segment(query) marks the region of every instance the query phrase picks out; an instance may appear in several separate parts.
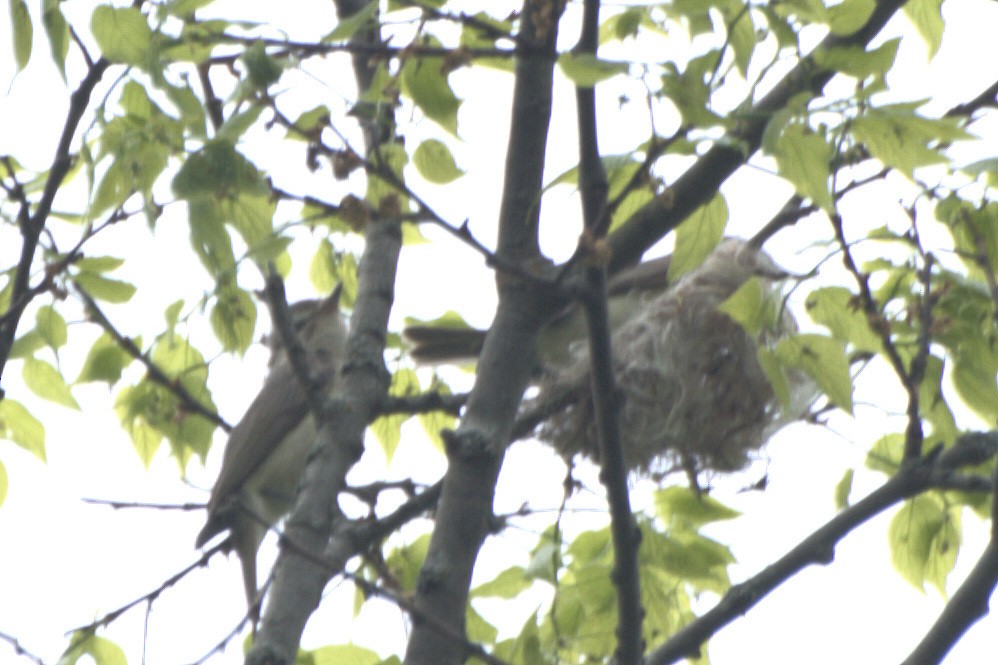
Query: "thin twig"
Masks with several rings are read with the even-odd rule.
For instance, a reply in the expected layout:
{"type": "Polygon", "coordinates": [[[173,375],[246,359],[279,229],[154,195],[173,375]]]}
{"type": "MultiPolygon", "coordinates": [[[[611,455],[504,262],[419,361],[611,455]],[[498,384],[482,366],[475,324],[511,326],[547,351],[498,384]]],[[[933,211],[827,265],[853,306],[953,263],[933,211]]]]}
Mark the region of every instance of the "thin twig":
{"type": "Polygon", "coordinates": [[[179,380],[170,377],[150,359],[135,343],[132,339],[125,336],[113,325],[94,300],[81,286],[76,285],[76,290],[84,303],[88,316],[111,336],[119,347],[144,366],[150,380],[162,386],[178,397],[184,410],[202,416],[228,432],[232,431],[232,425],[219,416],[216,411],[203,404],[188,391],[179,380]]]}

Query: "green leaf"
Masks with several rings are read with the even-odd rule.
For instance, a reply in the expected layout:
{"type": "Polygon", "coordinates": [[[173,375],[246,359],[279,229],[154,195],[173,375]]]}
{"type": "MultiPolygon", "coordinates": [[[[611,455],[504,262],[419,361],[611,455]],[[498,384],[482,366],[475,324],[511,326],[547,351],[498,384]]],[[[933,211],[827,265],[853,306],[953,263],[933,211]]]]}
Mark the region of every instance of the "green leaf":
{"type": "Polygon", "coordinates": [[[214,138],[214,140],[227,142],[234,145],[243,135],[257,120],[264,109],[264,105],[253,105],[243,112],[237,113],[229,117],[219,129],[214,138]]]}
{"type": "Polygon", "coordinates": [[[235,258],[230,235],[224,224],[223,212],[218,202],[205,198],[198,198],[190,201],[188,205],[191,244],[194,251],[206,269],[220,282],[232,280],[235,273],[235,258]]]}
{"type": "Polygon", "coordinates": [[[831,32],[836,35],[843,36],[855,33],[867,23],[876,6],[875,0],[845,0],[828,8],[828,21],[831,32]]]}
{"type": "Polygon", "coordinates": [[[716,588],[727,584],[726,565],[735,562],[729,548],[699,534],[691,531],[681,531],[672,532],[667,535],[657,533],[642,524],[642,540],[639,560],[643,567],[653,566],[678,578],[716,588]]]}
{"type": "Polygon", "coordinates": [[[542,665],[546,662],[541,649],[541,641],[537,627],[537,616],[531,615],[527,619],[519,634],[515,638],[504,640],[496,644],[493,652],[496,657],[507,663],[516,663],[524,665],[542,665]]]}
{"type": "Polygon", "coordinates": [[[200,197],[207,197],[221,199],[233,197],[240,193],[256,194],[262,196],[268,196],[269,189],[260,171],[252,163],[236,150],[234,145],[227,141],[210,141],[199,151],[190,155],[178,171],[172,182],[172,188],[178,198],[189,200],[200,197]]]}
{"type": "MultiPolygon", "coordinates": [[[[81,383],[96,381],[104,381],[111,385],[115,384],[120,379],[123,369],[132,362],[132,357],[117,345],[113,338],[106,331],[92,344],[76,382],[81,383]]],[[[138,346],[142,340],[134,340],[138,346]]]]}
{"type": "Polygon", "coordinates": [[[165,90],[167,96],[179,112],[180,118],[183,126],[190,130],[192,136],[201,139],[206,137],[205,109],[200,100],[194,93],[189,84],[177,86],[164,82],[160,87],[165,90]]]}
{"type": "Polygon", "coordinates": [[[71,646],[59,659],[58,665],[75,665],[82,657],[87,656],[93,659],[94,665],[127,665],[127,660],[121,648],[113,642],[105,638],[77,630],[68,640],[71,646]]]}
{"type": "Polygon", "coordinates": [[[70,38],[68,25],[61,11],[60,0],[43,0],[42,7],[42,20],[50,46],[51,55],[63,79],[65,80],[65,62],[68,51],[70,38]]]}
{"type": "Polygon", "coordinates": [[[413,162],[419,172],[427,181],[437,184],[447,184],[464,175],[464,171],[457,167],[453,156],[448,147],[442,142],[436,139],[428,139],[420,144],[416,149],[413,155],[413,162]]]}
{"type": "Polygon", "coordinates": [[[905,13],[915,26],[929,48],[929,59],[933,58],[938,51],[941,44],[944,28],[944,21],[941,11],[942,0],[909,0],[903,7],[905,13]]]}
{"type": "Polygon", "coordinates": [[[948,161],[938,148],[940,143],[974,138],[960,127],[961,120],[957,118],[930,119],[918,115],[915,110],[922,102],[914,102],[867,109],[866,113],[852,121],[851,130],[856,140],[866,146],[870,153],[886,165],[897,169],[912,179],[914,168],[948,161]]]}
{"type": "Polygon", "coordinates": [[[104,277],[97,274],[86,272],[80,272],[74,277],[74,281],[85,291],[95,299],[117,304],[128,302],[136,292],[136,287],[129,283],[104,277]]]}
{"type": "Polygon", "coordinates": [[[708,84],[707,78],[716,66],[720,52],[713,49],[706,54],[692,59],[683,73],[679,73],[675,65],[670,62],[665,63],[665,73],[662,77],[662,95],[674,104],[682,117],[684,125],[704,128],[723,124],[723,118],[709,109],[712,91],[708,84]]]}
{"type": "Polygon", "coordinates": [[[33,26],[26,2],[22,0],[9,0],[12,29],[12,44],[17,70],[22,71],[29,61],[33,43],[33,26]]]}
{"type": "Polygon", "coordinates": [[[324,42],[346,40],[350,38],[359,31],[375,23],[379,4],[378,0],[373,0],[361,8],[352,15],[344,19],[340,20],[336,27],[321,40],[324,42]]]}
{"type": "MultiPolygon", "coordinates": [[[[447,76],[444,72],[444,60],[440,57],[409,57],[403,65],[400,78],[402,90],[424,114],[452,134],[457,135],[457,113],[461,103],[451,88],[447,76]]],[[[440,41],[434,38],[426,38],[421,44],[430,47],[441,47],[440,41]]]]}
{"type": "Polygon", "coordinates": [[[32,329],[15,340],[11,348],[10,358],[24,358],[32,356],[38,350],[45,347],[45,341],[41,335],[36,329],[32,329]]]}
{"type": "Polygon", "coordinates": [[[736,65],[743,77],[747,77],[747,72],[757,41],[757,31],[752,19],[752,15],[747,6],[740,3],[734,3],[731,9],[723,12],[728,23],[728,39],[734,52],[736,65]],[[735,22],[731,25],[731,21],[735,22]]]}
{"type": "Polygon", "coordinates": [[[829,337],[815,334],[798,334],[780,341],[776,348],[777,358],[785,365],[799,368],[806,372],[837,407],[851,414],[853,409],[852,393],[853,385],[849,370],[849,363],[842,343],[829,337]]]}
{"type": "Polygon", "coordinates": [[[145,65],[150,48],[152,34],[145,16],[137,9],[131,7],[117,8],[106,5],[100,5],[94,11],[91,18],[91,31],[103,54],[109,61],[136,66],[145,65]]]}
{"type": "Polygon", "coordinates": [[[767,319],[766,313],[767,305],[763,292],[761,280],[757,277],[753,277],[748,280],[716,308],[728,316],[740,325],[745,331],[754,336],[760,332],[767,319]]]}
{"type": "Polygon", "coordinates": [[[29,357],[24,360],[22,375],[26,385],[38,396],[70,408],[79,410],[79,406],[62,376],[56,368],[44,361],[29,357]]]}
{"type": "Polygon", "coordinates": [[[888,536],[892,554],[892,562],[899,573],[915,587],[924,590],[925,581],[931,583],[944,595],[947,576],[953,569],[961,543],[961,522],[959,510],[948,510],[935,495],[920,495],[905,504],[893,518],[889,527],[888,536]]]}
{"type": "Polygon", "coordinates": [[[905,435],[900,433],[889,433],[876,441],[867,454],[865,463],[868,468],[890,475],[895,474],[901,464],[904,452],[905,435]]]}
{"type": "Polygon", "coordinates": [[[811,199],[824,210],[830,212],[834,206],[829,188],[830,163],[834,150],[824,137],[799,124],[790,124],[777,140],[775,154],[780,176],[790,181],[801,195],[811,199]]]}
{"type": "Polygon", "coordinates": [[[654,496],[656,511],[670,529],[679,528],[690,530],[696,530],[709,523],[732,519],[742,514],[726,506],[710,496],[695,492],[687,487],[672,486],[657,491],[654,496]]]}
{"type": "MultiPolygon", "coordinates": [[[[181,406],[179,398],[167,388],[144,379],[137,384],[120,390],[115,406],[123,427],[131,436],[137,452],[144,463],[149,464],[164,436],[170,441],[172,453],[181,469],[185,468],[192,454],[196,454],[203,460],[207,453],[216,425],[208,419],[191,413],[181,406]]],[[[206,385],[208,371],[202,354],[178,335],[165,335],[158,340],[151,353],[151,360],[175,382],[179,383],[196,401],[213,412],[216,408],[206,385]]]]}
{"type": "Polygon", "coordinates": [[[919,391],[919,399],[922,415],[932,426],[932,436],[947,444],[953,443],[959,433],[953,414],[946,401],[942,391],[942,385],[944,360],[935,355],[930,354],[926,360],[925,372],[919,391]]]}
{"type": "Polygon", "coordinates": [[[273,221],[276,210],[276,201],[271,196],[243,192],[233,197],[220,201],[220,211],[224,219],[232,223],[247,245],[251,255],[259,251],[262,245],[273,243],[275,239],[273,221]]]}
{"type": "Polygon", "coordinates": [[[852,487],[854,475],[854,469],[847,469],[840,480],[836,485],[834,492],[834,502],[837,510],[843,510],[849,506],[849,497],[852,487]]]}
{"type": "Polygon", "coordinates": [[[337,284],[343,283],[343,289],[340,299],[341,306],[348,309],[352,308],[356,298],[358,284],[357,279],[357,264],[355,256],[347,252],[338,252],[327,238],[322,238],[310,264],[309,277],[316,290],[322,293],[330,293],[337,284]]]}
{"type": "Polygon", "coordinates": [[[83,271],[95,273],[107,272],[112,271],[124,264],[124,259],[108,256],[99,256],[95,257],[82,257],[76,260],[74,264],[76,267],[83,271]]]}
{"type": "Polygon", "coordinates": [[[713,32],[713,23],[711,19],[710,12],[712,3],[704,2],[701,0],[676,0],[672,3],[676,15],[680,16],[688,22],[690,33],[694,36],[702,34],[713,32]]]}
{"type": "MultiPolygon", "coordinates": [[[[400,413],[379,417],[370,426],[376,437],[381,445],[389,464],[393,457],[401,438],[401,425],[410,418],[410,414],[400,413]]],[[[414,370],[407,368],[398,369],[393,375],[388,394],[394,396],[410,396],[418,394],[420,390],[418,379],[414,370]]]]}
{"type": "Polygon", "coordinates": [[[814,55],[816,63],[823,68],[843,73],[864,80],[872,76],[881,79],[894,64],[900,43],[900,38],[894,38],[886,42],[875,49],[868,51],[859,46],[841,46],[817,50],[814,55]]]}
{"type": "Polygon", "coordinates": [[[293,124],[293,129],[289,128],[284,135],[286,139],[297,141],[311,141],[319,138],[323,129],[330,125],[331,117],[329,108],[324,105],[319,105],[299,115],[293,124]]]}
{"type": "Polygon", "coordinates": [[[8,439],[36,456],[42,461],[46,461],[45,442],[45,430],[43,424],[28,412],[26,408],[20,403],[8,396],[0,401],[0,438],[8,439]]]}
{"type": "Polygon", "coordinates": [[[626,74],[629,69],[628,63],[603,60],[589,53],[574,54],[570,52],[559,55],[558,62],[564,75],[579,87],[584,88],[589,88],[618,74],[626,74]]]}
{"type": "Polygon", "coordinates": [[[353,644],[344,644],[342,645],[330,645],[318,648],[307,653],[311,658],[311,665],[377,665],[383,661],[377,653],[369,649],[353,644]]]}
{"type": "Polygon", "coordinates": [[[0,507],[4,502],[8,492],[8,476],[5,467],[0,460],[0,507]]]}
{"type": "MultiPolygon", "coordinates": [[[[456,424],[456,417],[443,411],[433,411],[419,414],[419,419],[427,436],[436,449],[442,452],[444,451],[444,443],[440,432],[445,429],[453,429],[456,424]]],[[[450,388],[435,375],[426,392],[435,392],[446,395],[452,394],[450,388]]]]}
{"type": "Polygon", "coordinates": [[[471,597],[496,597],[506,599],[513,599],[522,592],[533,585],[533,581],[522,566],[513,566],[503,571],[490,581],[483,583],[471,590],[471,597]]]}
{"type": "Polygon", "coordinates": [[[953,378],[954,385],[961,399],[982,418],[992,426],[998,423],[998,388],[994,364],[994,354],[984,348],[988,346],[986,341],[975,339],[968,339],[964,343],[954,365],[953,378]],[[973,352],[975,348],[981,350],[980,355],[973,352]]]}
{"type": "Polygon", "coordinates": [[[399,584],[404,592],[409,593],[415,590],[417,580],[429,546],[430,534],[426,533],[419,536],[409,545],[395,548],[385,559],[386,565],[394,578],[399,584]]]}
{"type": "Polygon", "coordinates": [[[413,317],[406,317],[405,322],[405,327],[412,326],[445,327],[466,329],[471,327],[460,314],[453,310],[449,310],[438,318],[430,320],[423,320],[413,317]]]}
{"type": "Polygon", "coordinates": [[[784,367],[773,350],[766,346],[759,346],[757,350],[757,359],[775,395],[784,409],[789,410],[792,406],[789,382],[784,367]]]}
{"type": "Polygon", "coordinates": [[[266,270],[266,266],[273,263],[282,278],[286,278],[290,271],[290,258],[287,253],[287,249],[292,242],[291,238],[274,234],[256,242],[249,250],[249,255],[262,270],[266,270]]]}
{"type": "Polygon", "coordinates": [[[166,322],[170,331],[172,331],[176,326],[179,320],[179,315],[184,305],[184,299],[180,299],[170,304],[164,311],[164,319],[166,322]]]}
{"type": "Polygon", "coordinates": [[[116,402],[116,408],[123,418],[127,415],[132,416],[127,420],[123,420],[122,425],[132,440],[133,447],[144,466],[148,469],[155,455],[158,451],[165,437],[163,433],[144,418],[132,413],[142,407],[149,407],[148,403],[137,398],[147,396],[131,387],[127,387],[120,393],[116,402]]]}
{"type": "Polygon", "coordinates": [[[998,157],[992,157],[972,162],[959,169],[964,173],[973,178],[978,178],[982,175],[985,175],[985,180],[989,185],[994,186],[998,181],[998,157]]]}
{"type": "Polygon", "coordinates": [[[262,41],[257,41],[246,49],[241,59],[246,66],[248,73],[248,81],[255,89],[264,90],[278,81],[283,73],[283,68],[279,61],[269,56],[266,52],[266,48],[262,41]]]}
{"type": "Polygon", "coordinates": [[[210,313],[210,319],[213,330],[226,351],[235,351],[243,355],[253,341],[257,312],[256,305],[248,292],[234,285],[221,287],[218,291],[216,302],[210,313]]]}
{"type": "Polygon", "coordinates": [[[792,48],[796,50],[799,46],[797,35],[797,31],[792,27],[785,17],[775,10],[773,5],[764,5],[757,8],[766,18],[769,33],[775,36],[777,41],[777,45],[780,49],[787,48],[792,48]]]}
{"type": "Polygon", "coordinates": [[[50,348],[57,349],[66,344],[68,338],[66,321],[59,313],[50,306],[46,305],[39,308],[36,314],[36,329],[41,337],[50,348]]]}
{"type": "MultiPolygon", "coordinates": [[[[483,48],[488,49],[495,48],[497,40],[512,35],[513,29],[511,21],[497,19],[484,12],[477,12],[473,17],[475,24],[464,22],[461,30],[460,45],[468,49],[483,48]],[[478,25],[488,26],[488,30],[478,27],[478,25]]],[[[474,66],[483,66],[507,72],[513,72],[513,59],[508,57],[475,57],[474,66]]]]}
{"type": "Polygon", "coordinates": [[[555,579],[554,575],[556,566],[558,551],[558,546],[553,540],[552,528],[548,528],[539,537],[537,545],[531,553],[527,568],[527,573],[529,577],[553,583],[555,579]]]}
{"type": "Polygon", "coordinates": [[[467,639],[472,642],[478,644],[494,644],[499,630],[487,621],[469,604],[466,611],[466,619],[465,617],[467,639]]]}
{"type": "Polygon", "coordinates": [[[722,239],[728,218],[728,210],[726,201],[723,195],[718,193],[710,201],[699,208],[684,222],[676,229],[676,243],[672,261],[669,266],[669,282],[673,283],[681,276],[702,264],[704,260],[722,239]]]}
{"type": "Polygon", "coordinates": [[[623,40],[629,37],[636,37],[639,29],[646,18],[649,10],[644,7],[628,7],[621,12],[610,16],[601,23],[599,30],[599,44],[603,45],[612,40],[623,40]]]}
{"type": "Polygon", "coordinates": [[[855,350],[879,353],[882,349],[882,342],[878,335],[871,330],[866,317],[859,307],[854,294],[844,287],[833,286],[817,289],[808,295],[805,305],[809,315],[814,322],[827,327],[835,339],[850,344],[855,350]]]}

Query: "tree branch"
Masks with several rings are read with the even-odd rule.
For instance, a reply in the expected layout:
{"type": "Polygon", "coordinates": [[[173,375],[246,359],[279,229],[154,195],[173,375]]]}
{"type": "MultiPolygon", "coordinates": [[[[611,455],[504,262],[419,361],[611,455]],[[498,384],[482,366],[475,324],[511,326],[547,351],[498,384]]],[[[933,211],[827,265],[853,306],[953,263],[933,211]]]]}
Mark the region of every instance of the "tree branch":
{"type": "Polygon", "coordinates": [[[324,405],[318,444],[310,454],[294,509],[286,525],[280,554],[274,569],[269,603],[264,614],[257,640],[247,658],[247,663],[292,662],[306,622],[321,600],[321,593],[332,574],[323,557],[334,525],[342,519],[337,502],[339,494],[346,489],[346,475],[363,453],[363,436],[367,425],[377,414],[388,388],[388,376],[383,357],[388,317],[393,299],[395,275],[402,234],[395,219],[370,223],[366,235],[366,244],[359,271],[359,291],[347,342],[347,361],[343,368],[337,397],[324,405]]]}
{"type": "MultiPolygon", "coordinates": [[[[903,500],[945,483],[961,467],[985,463],[998,455],[998,432],[963,434],[953,446],[940,454],[921,456],[905,467],[866,497],[839,513],[778,560],[750,579],[731,588],[716,606],[674,634],[663,644],[648,655],[645,665],[665,665],[699,653],[702,644],[722,628],[744,614],[777,587],[808,566],[815,564],[828,564],[833,560],[835,545],[850,532],[881,512],[903,500]]],[[[933,661],[913,661],[908,665],[927,663],[933,661]]]]}
{"type": "MultiPolygon", "coordinates": [[[[94,90],[111,63],[102,57],[92,65],[76,90],[71,95],[68,113],[49,173],[34,213],[29,215],[26,202],[23,202],[18,216],[22,237],[22,248],[11,290],[10,309],[0,324],[0,379],[7,363],[20,318],[29,300],[23,297],[29,290],[29,278],[39,238],[47,222],[52,204],[62,182],[72,165],[71,144],[94,90]]],[[[0,400],[4,394],[0,388],[0,400]]]]}
{"type": "MultiPolygon", "coordinates": [[[[608,225],[607,198],[609,188],[598,145],[595,87],[576,86],[579,145],[579,179],[583,208],[584,231],[579,247],[587,263],[585,271],[586,296],[582,303],[586,310],[594,415],[597,429],[601,471],[599,477],[606,489],[611,518],[611,529],[614,551],[614,565],[611,577],[616,588],[617,614],[615,662],[622,665],[639,664],[643,651],[642,624],[643,616],[637,555],[640,541],[640,534],[631,509],[625,464],[621,444],[616,380],[614,374],[605,271],[606,257],[601,250],[608,225]]],[[[584,0],[582,32],[575,52],[596,56],[598,45],[600,0],[584,0]]]]}
{"type": "MultiPolygon", "coordinates": [[[[561,297],[532,280],[498,271],[499,307],[479,360],[475,383],[460,428],[446,436],[449,468],[444,480],[428,552],[419,576],[414,604],[421,610],[463,634],[471,577],[479,549],[489,531],[496,482],[515,416],[530,377],[537,335],[544,321],[553,314],[561,297]]],[[[537,239],[543,170],[551,111],[555,43],[562,5],[555,0],[525,0],[521,15],[511,121],[498,233],[497,255],[531,269],[531,274],[544,272],[537,239]]],[[[441,644],[434,629],[416,618],[404,661],[409,665],[456,665],[468,655],[450,643],[441,644]]]]}
{"type": "MultiPolygon", "coordinates": [[[[742,165],[748,157],[759,149],[764,131],[773,114],[784,107],[797,94],[807,91],[817,94],[834,75],[835,71],[819,70],[812,57],[808,55],[766,95],[747,111],[738,128],[729,132],[725,139],[717,142],[669,187],[671,196],[657,198],[637,210],[609,239],[612,249],[609,268],[611,273],[638,260],[645,251],[715,195],[720,185],[742,165]]],[[[829,34],[814,51],[843,46],[865,46],[897,11],[904,4],[904,0],[879,0],[867,24],[855,33],[843,37],[829,34]]]]}
{"type": "Polygon", "coordinates": [[[113,338],[117,345],[145,367],[149,379],[167,389],[179,399],[183,408],[189,412],[199,415],[214,423],[228,433],[234,427],[219,416],[215,410],[204,405],[196,398],[177,380],[169,376],[146,356],[131,339],[123,335],[111,322],[99,307],[94,299],[78,284],[76,290],[83,302],[88,316],[113,338]]]}

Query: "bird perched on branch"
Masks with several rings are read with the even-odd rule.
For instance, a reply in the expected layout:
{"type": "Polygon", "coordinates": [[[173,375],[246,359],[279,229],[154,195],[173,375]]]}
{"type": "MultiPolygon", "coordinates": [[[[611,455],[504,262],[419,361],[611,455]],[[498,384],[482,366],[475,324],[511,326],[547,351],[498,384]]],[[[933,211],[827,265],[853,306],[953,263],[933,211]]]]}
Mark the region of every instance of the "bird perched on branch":
{"type": "MultiPolygon", "coordinates": [[[[197,537],[196,546],[201,547],[216,535],[227,530],[231,533],[231,544],[240,558],[250,617],[255,627],[260,614],[256,573],[256,554],[267,530],[291,509],[308,453],[317,438],[316,422],[309,410],[307,392],[292,367],[287,352],[272,334],[268,342],[271,348],[270,371],[260,392],[230,434],[223,456],[222,467],[209,500],[207,522],[197,537]]],[[[337,287],[327,299],[301,302],[291,306],[290,312],[301,342],[308,354],[311,373],[329,393],[333,391],[344,359],[347,328],[339,308],[341,286],[337,287]]]]}
{"type": "MultiPolygon", "coordinates": [[[[612,333],[613,363],[622,447],[627,468],[645,471],[657,459],[677,460],[694,480],[701,470],[735,471],[747,465],[749,453],[760,448],[775,430],[800,416],[815,397],[815,386],[800,370],[787,370],[792,404],[782,406],[757,358],[758,347],[797,331],[796,322],[785,309],[757,333],[751,333],[718,308],[751,278],[758,277],[764,296],[776,296],[778,281],[789,276],[764,252],[741,239],[725,238],[700,266],[679,279],[676,284],[649,302],[612,333]]],[[[560,399],[567,404],[543,425],[539,435],[567,457],[580,453],[597,459],[598,450],[588,353],[581,352],[570,367],[552,372],[543,382],[538,400],[560,399]]]]}
{"type": "MultiPolygon", "coordinates": [[[[665,256],[649,260],[624,270],[608,280],[607,293],[611,329],[617,328],[641,308],[642,304],[665,290],[668,284],[668,275],[671,256],[665,256]]],[[[481,353],[486,331],[470,328],[427,325],[414,325],[405,327],[403,334],[410,344],[409,355],[416,362],[434,364],[473,360],[481,353]]],[[[565,367],[575,359],[574,352],[587,336],[585,313],[579,303],[572,303],[559,312],[541,331],[537,344],[540,364],[545,367],[565,367]]]]}

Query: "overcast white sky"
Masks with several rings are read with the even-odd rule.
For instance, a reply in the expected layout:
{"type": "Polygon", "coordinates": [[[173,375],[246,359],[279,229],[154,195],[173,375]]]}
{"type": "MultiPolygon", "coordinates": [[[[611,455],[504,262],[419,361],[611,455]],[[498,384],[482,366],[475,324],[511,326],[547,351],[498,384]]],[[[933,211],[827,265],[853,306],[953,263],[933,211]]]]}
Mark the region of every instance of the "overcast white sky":
{"type": "MultiPolygon", "coordinates": [[[[53,664],[66,644],[62,633],[145,593],[198,557],[192,542],[203,520],[203,512],[117,511],[81,503],[81,496],[170,503],[203,501],[217,471],[224,437],[219,437],[206,470],[190,465],[191,488],[178,483],[176,465],[163,450],[146,472],[112,413],[113,395],[99,385],[74,388],[80,413],[35,400],[19,385],[19,362],[6,369],[3,388],[45,420],[49,463],[43,464],[10,443],[0,442],[0,457],[10,476],[10,492],[0,511],[0,631],[18,638],[26,648],[53,664]]],[[[872,521],[842,543],[831,566],[810,569],[787,584],[710,642],[714,664],[753,662],[888,663],[903,659],[944,604],[936,591],[916,592],[893,571],[885,539],[889,514],[872,521]]],[[[741,479],[718,482],[717,498],[744,511],[744,516],[714,530],[719,539],[732,543],[740,563],[731,571],[735,581],[756,573],[833,515],[832,490],[845,468],[860,464],[868,444],[897,421],[883,414],[883,395],[895,385],[873,373],[863,383],[856,402],[877,402],[882,408],[857,408],[857,419],[836,418],[829,430],[794,425],[776,436],[766,450],[766,458],[741,479]],[[735,489],[766,471],[771,482],[765,492],[735,493],[735,489]]],[[[163,593],[147,618],[142,607],[117,620],[107,635],[125,648],[130,663],[140,662],[144,623],[148,621],[148,663],[188,662],[205,653],[243,615],[243,598],[236,560],[219,559],[163,593]]],[[[950,1],[944,9],[951,29],[935,61],[926,65],[923,45],[902,19],[892,22],[886,37],[905,31],[899,60],[908,63],[890,82],[897,99],[932,97],[935,112],[972,97],[998,77],[998,60],[991,58],[998,5],[986,0],[950,1]]],[[[455,84],[465,101],[459,121],[466,145],[453,147],[460,165],[468,171],[455,198],[452,189],[426,187],[428,200],[457,224],[470,214],[471,228],[485,241],[492,240],[508,118],[500,94],[508,89],[509,78],[479,72],[455,74],[455,84]]],[[[175,266],[172,257],[186,253],[187,231],[182,217],[167,215],[152,235],[141,222],[96,242],[92,253],[143,258],[120,272],[138,283],[153,272],[161,278],[126,307],[107,307],[108,314],[129,334],[155,334],[163,307],[182,294],[190,305],[208,283],[198,265],[175,266]]],[[[485,326],[492,315],[492,278],[477,255],[439,234],[441,245],[407,248],[401,263],[395,323],[405,316],[433,317],[458,303],[470,321],[485,326]]],[[[40,23],[36,23],[35,53],[28,70],[15,78],[9,57],[0,57],[0,82],[10,87],[0,102],[0,152],[14,154],[31,168],[47,168],[64,118],[68,93],[49,61],[40,23]]],[[[386,655],[402,649],[405,623],[393,609],[376,603],[354,621],[349,588],[341,599],[328,599],[305,635],[305,648],[351,639],[386,655]]],[[[564,466],[538,443],[515,444],[502,477],[497,512],[515,510],[527,496],[537,509],[558,506],[564,466]]],[[[750,172],[724,187],[732,214],[730,232],[746,236],[777,210],[790,190],[762,172],[750,172]]],[[[210,369],[215,399],[224,417],[235,422],[259,386],[265,361],[258,345],[242,361],[221,356],[210,369]]],[[[605,153],[622,152],[646,136],[641,103],[615,112],[617,91],[608,89],[601,102],[615,120],[602,138],[605,153]]],[[[444,460],[424,442],[402,447],[387,474],[432,482],[444,471],[444,460]]],[[[483,554],[481,581],[526,553],[536,535],[515,529],[489,542],[483,554]]],[[[989,617],[977,625],[946,662],[971,665],[993,656],[998,622],[989,617]]],[[[559,219],[575,217],[570,194],[555,192],[546,208],[545,247],[561,257],[571,249],[559,219]]],[[[792,269],[811,268],[817,255],[792,253],[812,239],[813,231],[783,233],[770,250],[792,269]]],[[[555,175],[574,163],[574,124],[564,120],[553,127],[550,174],[555,175]]],[[[950,583],[959,584],[983,545],[984,527],[967,515],[964,550],[950,583]]],[[[899,195],[854,199],[875,226],[900,218],[899,195]]],[[[487,616],[515,631],[543,595],[517,606],[518,618],[504,623],[500,604],[482,604],[487,616]]],[[[354,478],[357,482],[385,475],[384,460],[374,445],[354,478]]],[[[295,2],[279,7],[303,17],[332,16],[331,2],[295,2]]],[[[352,90],[329,79],[319,91],[334,110],[345,107],[352,90]]],[[[288,284],[291,298],[308,296],[307,252],[288,284]]],[[[562,80],[556,93],[556,114],[574,118],[572,89],[562,80]]],[[[0,265],[11,265],[19,247],[17,236],[0,231],[0,265]]],[[[264,16],[276,3],[225,3],[245,15],[264,16]]],[[[860,495],[877,485],[881,476],[860,473],[854,491],[860,495]]],[[[649,481],[635,481],[635,501],[640,506],[654,489],[649,481]]],[[[602,527],[605,518],[587,513],[575,529],[602,527]]],[[[83,357],[61,357],[67,376],[75,376],[83,357]]],[[[212,662],[239,662],[238,644],[212,662]]],[[[0,662],[18,662],[9,646],[0,641],[0,662]]],[[[72,0],[63,7],[86,15],[89,4],[72,0]]],[[[72,327],[70,333],[96,337],[91,326],[72,327]]],[[[0,23],[0,45],[9,44],[7,21],[0,23]]],[[[577,505],[601,506],[598,497],[582,497],[577,505]]],[[[191,328],[195,339],[208,340],[207,330],[191,328]]],[[[79,71],[70,67],[70,88],[75,87],[79,71]]],[[[294,152],[265,159],[302,159],[294,152]]],[[[273,557],[273,543],[260,556],[273,557]]],[[[426,135],[437,130],[425,122],[426,135]]]]}

